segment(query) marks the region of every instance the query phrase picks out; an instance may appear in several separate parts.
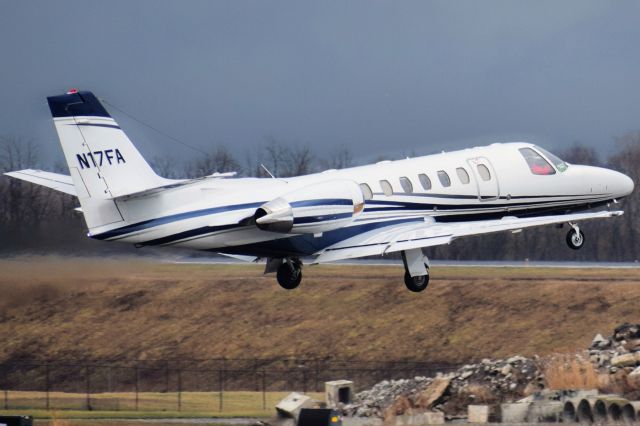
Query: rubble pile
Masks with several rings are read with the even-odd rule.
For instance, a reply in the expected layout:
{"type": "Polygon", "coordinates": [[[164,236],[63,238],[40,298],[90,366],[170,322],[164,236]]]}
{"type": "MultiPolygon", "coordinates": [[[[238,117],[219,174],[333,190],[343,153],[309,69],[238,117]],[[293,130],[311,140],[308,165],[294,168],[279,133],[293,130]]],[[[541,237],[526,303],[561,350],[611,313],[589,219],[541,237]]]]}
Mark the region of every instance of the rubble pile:
{"type": "MultiPolygon", "coordinates": [[[[546,381],[543,371],[545,360],[538,357],[529,358],[518,356],[509,358],[496,360],[484,359],[481,363],[465,365],[455,371],[444,374],[440,373],[435,377],[416,377],[412,379],[386,380],[377,384],[370,389],[356,394],[352,403],[341,407],[346,416],[387,418],[391,416],[423,411],[441,411],[450,419],[464,415],[467,406],[471,404],[489,404],[512,403],[546,388],[546,381]]],[[[613,334],[607,339],[600,334],[596,335],[588,350],[589,361],[596,367],[597,373],[624,380],[627,392],[637,390],[640,398],[640,324],[625,323],[615,329],[613,334]]],[[[574,355],[583,360],[585,351],[574,355]]]]}
{"type": "Polygon", "coordinates": [[[417,377],[412,379],[390,380],[380,382],[370,389],[356,394],[353,403],[343,407],[344,415],[363,417],[385,417],[389,408],[398,416],[406,411],[416,409],[441,411],[450,416],[458,415],[470,403],[496,401],[514,401],[521,398],[527,392],[533,392],[544,387],[544,378],[538,368],[536,360],[519,356],[515,356],[504,360],[483,359],[481,363],[465,365],[457,370],[446,374],[438,374],[435,378],[417,377]]]}
{"type": "Polygon", "coordinates": [[[633,324],[625,323],[615,329],[612,336],[605,338],[600,334],[596,335],[593,340],[588,352],[591,361],[598,369],[601,373],[606,372],[613,374],[619,373],[621,370],[626,372],[630,375],[640,375],[640,368],[636,368],[640,363],[640,324],[633,324]]]}

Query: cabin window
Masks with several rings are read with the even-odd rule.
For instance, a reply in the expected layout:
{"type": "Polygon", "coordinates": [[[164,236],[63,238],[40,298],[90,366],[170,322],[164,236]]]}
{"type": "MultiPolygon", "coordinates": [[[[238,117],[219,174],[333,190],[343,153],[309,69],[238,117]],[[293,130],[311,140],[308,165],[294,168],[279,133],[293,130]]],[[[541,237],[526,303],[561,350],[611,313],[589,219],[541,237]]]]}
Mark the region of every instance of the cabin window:
{"type": "Polygon", "coordinates": [[[409,178],[405,177],[400,177],[399,181],[400,181],[401,186],[403,189],[405,193],[409,193],[409,194],[413,192],[413,186],[409,178]]]}
{"type": "Polygon", "coordinates": [[[391,184],[386,180],[381,180],[380,183],[383,193],[387,196],[391,196],[393,194],[393,190],[391,184]]]}
{"type": "Polygon", "coordinates": [[[490,181],[491,179],[491,175],[489,169],[483,164],[478,164],[477,166],[477,170],[479,175],[483,181],[490,181]]]}
{"type": "Polygon", "coordinates": [[[461,167],[459,168],[457,168],[456,171],[458,177],[462,184],[468,184],[470,181],[469,175],[465,169],[461,167]]]}
{"type": "Polygon", "coordinates": [[[432,187],[431,181],[429,177],[425,174],[418,174],[419,180],[422,186],[425,190],[430,190],[432,187]]]}
{"type": "Polygon", "coordinates": [[[369,185],[365,183],[361,183],[360,186],[364,199],[365,200],[371,200],[373,197],[373,193],[369,185]]]}
{"type": "Polygon", "coordinates": [[[448,187],[451,185],[451,181],[449,176],[445,171],[441,170],[437,172],[438,177],[440,182],[443,187],[448,187]]]}
{"type": "Polygon", "coordinates": [[[537,152],[530,148],[520,148],[519,151],[526,161],[529,167],[531,172],[535,175],[551,175],[555,174],[555,171],[551,165],[537,152]]]}

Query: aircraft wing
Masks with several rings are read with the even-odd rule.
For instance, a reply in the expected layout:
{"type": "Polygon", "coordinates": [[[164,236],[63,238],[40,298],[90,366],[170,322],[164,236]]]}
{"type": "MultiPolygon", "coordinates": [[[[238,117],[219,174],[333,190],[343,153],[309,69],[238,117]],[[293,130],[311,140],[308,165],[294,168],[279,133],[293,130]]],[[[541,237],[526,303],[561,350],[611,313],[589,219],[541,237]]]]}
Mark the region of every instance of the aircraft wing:
{"type": "Polygon", "coordinates": [[[455,239],[462,237],[506,231],[516,231],[526,228],[559,223],[574,222],[590,219],[611,217],[623,215],[623,211],[604,211],[600,212],[579,213],[560,215],[520,218],[512,216],[494,220],[485,220],[451,223],[423,222],[414,222],[392,225],[363,233],[337,243],[330,246],[318,253],[314,263],[321,263],[367,256],[379,255],[406,250],[448,244],[455,239]]]}
{"type": "Polygon", "coordinates": [[[72,180],[71,176],[67,175],[30,169],[4,173],[5,175],[22,180],[50,188],[70,195],[77,196],[77,193],[72,180]]]}

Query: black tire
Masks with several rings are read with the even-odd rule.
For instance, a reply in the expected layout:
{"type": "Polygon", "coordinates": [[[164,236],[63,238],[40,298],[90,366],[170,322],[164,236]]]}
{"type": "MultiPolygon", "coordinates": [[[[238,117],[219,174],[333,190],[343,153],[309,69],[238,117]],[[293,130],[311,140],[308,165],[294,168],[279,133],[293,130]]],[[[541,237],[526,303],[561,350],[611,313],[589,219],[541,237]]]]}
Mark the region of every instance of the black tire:
{"type": "Polygon", "coordinates": [[[292,290],[296,288],[300,285],[302,278],[302,268],[300,263],[296,261],[291,261],[282,263],[278,268],[277,273],[277,281],[281,287],[287,290],[292,290]]]}
{"type": "Polygon", "coordinates": [[[429,274],[419,276],[411,277],[408,271],[405,272],[404,281],[406,286],[410,291],[415,292],[421,292],[425,290],[428,286],[429,282],[429,274]]]}
{"type": "Polygon", "coordinates": [[[585,241],[585,237],[582,231],[577,232],[572,227],[567,234],[566,239],[567,244],[571,249],[576,250],[581,249],[584,245],[585,241]]]}

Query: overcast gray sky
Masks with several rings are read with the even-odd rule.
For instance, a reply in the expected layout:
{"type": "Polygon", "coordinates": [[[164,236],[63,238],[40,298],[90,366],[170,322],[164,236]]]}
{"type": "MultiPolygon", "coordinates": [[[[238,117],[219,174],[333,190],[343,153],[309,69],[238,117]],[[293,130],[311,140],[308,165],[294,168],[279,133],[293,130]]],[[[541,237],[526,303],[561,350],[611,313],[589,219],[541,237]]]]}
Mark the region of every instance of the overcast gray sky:
{"type": "MultiPolygon", "coordinates": [[[[420,154],[508,140],[528,140],[558,151],[576,141],[595,146],[602,155],[610,151],[614,137],[640,128],[640,2],[634,1],[273,1],[0,1],[0,134],[35,139],[49,158],[61,158],[45,97],[74,87],[89,91],[173,136],[204,149],[226,143],[240,157],[270,136],[288,143],[308,144],[319,154],[346,144],[361,161],[380,155],[420,154]]],[[[145,155],[189,156],[193,154],[116,111],[110,111],[145,155]]]]}

